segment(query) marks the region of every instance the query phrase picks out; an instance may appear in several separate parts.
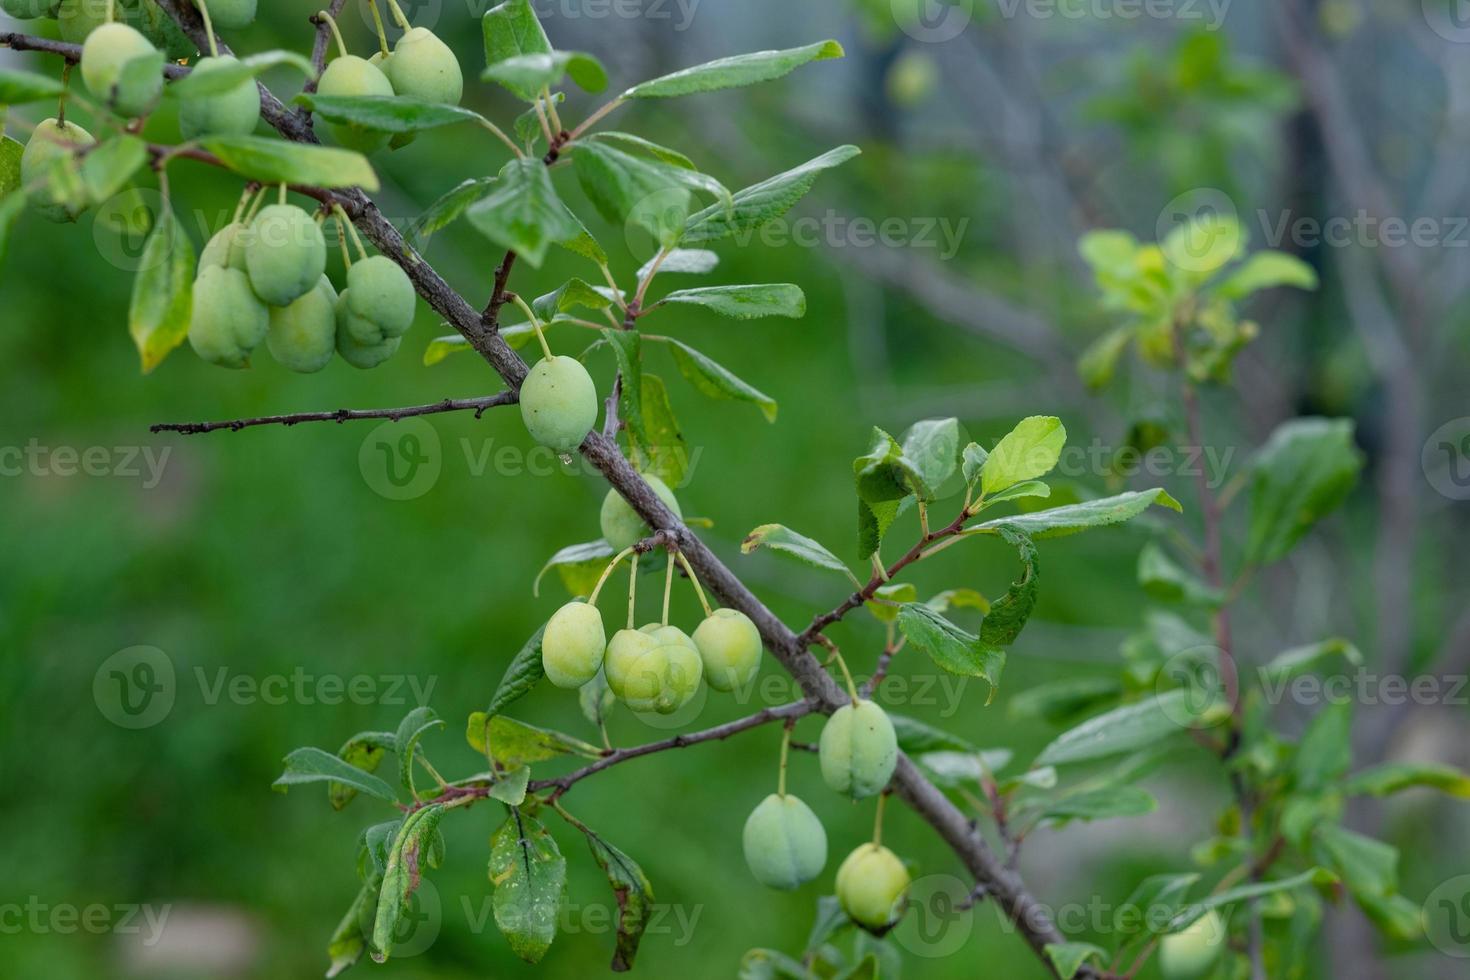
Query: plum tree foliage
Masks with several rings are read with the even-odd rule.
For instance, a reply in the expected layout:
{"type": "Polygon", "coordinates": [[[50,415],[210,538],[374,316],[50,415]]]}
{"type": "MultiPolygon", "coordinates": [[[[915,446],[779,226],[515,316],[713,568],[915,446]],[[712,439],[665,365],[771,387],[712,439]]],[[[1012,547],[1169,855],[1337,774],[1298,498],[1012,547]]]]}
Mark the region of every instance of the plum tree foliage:
{"type": "MultiPolygon", "coordinates": [[[[450,780],[428,761],[423,739],[443,723],[430,707],[415,708],[393,732],[360,732],[334,753],[308,747],[291,753],[277,787],[323,782],[335,810],[364,795],[388,807],[361,835],[357,894],[327,946],[334,976],[364,956],[388,959],[413,890],[445,858],[440,823],[452,810],[495,805],[507,813],[490,855],[497,922],[518,955],[536,962],[553,943],[556,917],[528,914],[566,901],[566,859],[540,820],[554,813],[586,838],[619,897],[616,969],[632,967],[654,893],[641,867],[562,805],[574,784],[630,759],[783,723],[777,790],[752,807],[739,844],[754,880],[785,891],[820,881],[825,909],[803,958],[827,976],[877,976],[864,963],[906,911],[911,867],[881,842],[885,801],[896,792],[937,832],[1058,977],[1102,976],[1104,964],[1158,958],[1170,977],[1245,976],[1252,957],[1287,958],[1335,891],[1348,895],[1391,937],[1412,942],[1421,928],[1413,902],[1400,894],[1389,845],[1357,838],[1339,824],[1345,796],[1431,785],[1469,796],[1470,777],[1411,764],[1353,775],[1341,746],[1349,709],[1330,705],[1298,740],[1276,732],[1260,687],[1238,670],[1227,627],[1231,583],[1279,559],[1349,495],[1362,462],[1345,422],[1296,419],[1271,437],[1228,502],[1199,489],[1207,542],[1199,569],[1163,510],[1183,510],[1161,487],[1098,496],[1050,478],[1067,440],[1059,418],[1030,416],[989,447],[962,439],[957,419],[920,420],[897,437],[875,428],[852,466],[858,517],[854,548],[834,550],[780,523],[756,527],[742,547],[800,561],[846,584],[800,634],[786,628],[690,531],[674,491],[689,475],[673,398],[649,355],[662,348],[698,394],[755,407],[774,422],[776,400],[680,338],[642,331],[643,320],[690,304],[735,317],[804,315],[806,299],[795,284],[736,284],[651,294],[659,270],[708,275],[718,266],[714,246],[786,214],[826,172],[858,155],[846,145],[734,193],[680,152],[601,125],[619,106],[769,82],[843,53],[836,41],[730,57],[636,84],[573,126],[560,119],[567,83],[596,94],[609,80],[595,56],[554,48],[527,0],[509,0],[483,14],[487,81],[529,105],[509,128],[459,106],[464,75],[452,51],[386,0],[399,40],[391,47],[377,2],[378,51],[367,59],[349,52],[328,10],[313,19],[337,51],[325,66],[284,50],[235,57],[210,29],[248,26],[256,0],[0,0],[11,16],[57,16],[72,47],[22,35],[9,43],[79,60],[86,95],[42,73],[0,70],[0,102],[59,104],[19,152],[0,156],[0,252],[22,206],[67,221],[152,170],[166,203],[148,240],[127,322],[146,372],[186,340],[204,362],[244,369],[260,344],[291,371],[318,372],[336,355],[358,369],[383,363],[409,338],[421,296],[459,331],[427,343],[426,365],[466,349],[480,353],[516,394],[529,436],[560,453],[583,452],[613,484],[596,518],[602,537],[565,546],[549,561],[572,596],[514,656],[465,736],[486,767],[450,780]],[[994,839],[1014,853],[1036,828],[1148,813],[1156,803],[1138,781],[1169,755],[1188,753],[1215,766],[1235,799],[1197,848],[1201,871],[1155,876],[1116,900],[1169,912],[1105,937],[1066,937],[992,849],[994,839]],[[1049,539],[1141,519],[1150,508],[1139,586],[1163,606],[1125,646],[1115,677],[1068,678],[1011,695],[1001,680],[1041,590],[1040,552],[1049,539]],[[511,159],[431,202],[413,226],[424,235],[463,218],[489,241],[482,267],[498,271],[485,313],[455,294],[371,204],[377,176],[365,154],[403,146],[421,131],[461,123],[491,136],[511,159]],[[1026,769],[1007,770],[1012,754],[885,710],[880,682],[892,664],[924,660],[946,673],[983,679],[1017,716],[1063,728],[1026,769]],[[609,710],[675,714],[708,688],[712,703],[752,690],[765,650],[802,684],[801,700],[659,743],[614,749],[606,731],[609,710]],[[909,567],[976,538],[994,538],[1019,560],[1020,574],[1000,595],[984,596],[966,582],[925,597],[903,575],[909,567]],[[169,203],[168,167],[203,164],[244,186],[235,212],[198,253],[169,203]],[[565,163],[601,217],[653,236],[658,254],[629,278],[561,197],[551,167],[565,163]],[[510,718],[505,711],[542,680],[572,690],[603,745],[510,718]],[[827,878],[827,834],[818,813],[874,798],[874,832],[827,878]],[[809,714],[827,715],[816,754],[828,795],[813,807],[786,790],[788,768],[806,763],[792,730],[809,714]],[[588,272],[533,300],[507,287],[517,262],[537,268],[553,246],[586,261],[588,272]],[[860,613],[885,639],[861,686],[826,628],[860,613]],[[262,70],[294,65],[316,82],[284,108],[255,85],[262,70]],[[662,615],[638,627],[639,561],[661,551],[662,587],[662,615]],[[628,620],[609,637],[598,601],[606,582],[627,562],[628,620]],[[670,623],[669,594],[686,579],[705,612],[699,624],[670,623]],[[162,99],[177,102],[184,142],[173,142],[152,115],[162,99]],[[1239,556],[1220,551],[1221,522],[1245,509],[1239,556]],[[344,274],[334,281],[323,228],[338,228],[344,274]],[[862,929],[853,964],[831,942],[839,929],[862,929]],[[64,117],[69,100],[90,108],[98,138],[64,117]],[[918,540],[895,558],[885,539],[916,522],[918,540]],[[542,356],[528,371],[514,350],[534,340],[542,356]],[[1268,896],[1288,922],[1255,923],[1268,896]],[[376,774],[387,754],[398,759],[398,786],[376,774]],[[566,755],[588,761],[568,773],[553,768],[566,755]],[[318,146],[309,118],[337,145],[318,146]],[[277,136],[254,135],[262,116],[277,136]]],[[[1217,217],[1183,225],[1155,244],[1110,230],[1086,235],[1080,248],[1118,325],[1088,348],[1079,371],[1101,388],[1138,352],[1139,368],[1178,383],[1187,416],[1198,426],[1197,388],[1228,384],[1233,357],[1257,332],[1244,306],[1262,288],[1315,286],[1312,270],[1280,252],[1250,252],[1240,226],[1217,217]]],[[[1282,652],[1262,673],[1277,680],[1358,659],[1352,643],[1338,639],[1282,652]]],[[[757,948],[743,967],[755,977],[790,956],[757,948]]],[[[1172,434],[1137,425],[1130,449],[1145,451],[1172,434]]]]}

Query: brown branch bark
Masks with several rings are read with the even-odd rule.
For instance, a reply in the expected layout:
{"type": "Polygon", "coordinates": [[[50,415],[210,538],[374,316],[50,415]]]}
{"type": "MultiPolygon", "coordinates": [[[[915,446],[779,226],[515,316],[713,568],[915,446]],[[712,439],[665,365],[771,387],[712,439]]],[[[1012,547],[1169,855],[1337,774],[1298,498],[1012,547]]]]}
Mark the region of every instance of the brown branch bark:
{"type": "Polygon", "coordinates": [[[237,431],[252,427],[273,425],[292,426],[303,423],[318,422],[342,423],[347,421],[377,419],[396,421],[406,418],[435,414],[464,411],[474,411],[477,419],[489,408],[518,403],[518,396],[512,392],[500,392],[495,395],[469,399],[447,399],[431,404],[396,408],[359,410],[343,409],[321,412],[300,413],[209,422],[181,423],[160,423],[150,427],[151,433],[174,432],[185,434],[198,434],[221,430],[237,431]]]}

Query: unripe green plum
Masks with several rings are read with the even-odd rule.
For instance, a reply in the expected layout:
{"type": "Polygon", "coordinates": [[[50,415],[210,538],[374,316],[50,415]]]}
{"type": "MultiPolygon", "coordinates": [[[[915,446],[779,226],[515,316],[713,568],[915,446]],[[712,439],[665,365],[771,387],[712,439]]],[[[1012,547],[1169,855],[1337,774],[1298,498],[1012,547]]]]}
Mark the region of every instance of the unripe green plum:
{"type": "Polygon", "coordinates": [[[46,182],[47,171],[63,157],[70,155],[77,149],[95,142],[86,130],[72,122],[59,123],[56,118],[49,118],[37,125],[22,154],[20,170],[22,185],[28,188],[29,201],[38,212],[54,222],[73,222],[86,206],[72,207],[54,201],[46,182]]]}
{"type": "Polygon", "coordinates": [[[384,339],[402,336],[412,325],[417,297],[411,282],[398,264],[380,254],[357,262],[348,270],[347,280],[350,299],[348,306],[351,316],[349,327],[355,340],[364,345],[380,344],[384,339]]]}
{"type": "MultiPolygon", "coordinates": [[[[600,513],[600,524],[604,539],[618,552],[630,547],[651,534],[651,529],[616,490],[610,490],[604,499],[600,513]]],[[[682,511],[679,503],[672,491],[658,476],[644,473],[644,478],[654,492],[674,514],[682,519],[682,511]]]]}
{"type": "Polygon", "coordinates": [[[723,608],[713,611],[694,631],[692,638],[703,662],[705,677],[711,688],[723,692],[730,692],[750,682],[759,670],[762,653],[762,642],[758,629],[749,618],[737,610],[723,608]]]}
{"type": "Polygon", "coordinates": [[[1198,980],[1209,975],[1219,958],[1227,940],[1227,931],[1223,921],[1216,911],[1212,910],[1178,933],[1167,935],[1161,940],[1158,954],[1161,973],[1168,980],[1198,980]]]}
{"type": "Polygon", "coordinates": [[[285,306],[304,295],[315,287],[325,270],[327,249],[321,228],[306,211],[293,205],[277,204],[263,208],[252,223],[245,244],[245,258],[251,284],[262,301],[272,306],[285,306]]]}
{"type": "Polygon", "coordinates": [[[836,893],[842,907],[855,922],[867,929],[875,931],[887,929],[901,917],[910,881],[909,873],[900,859],[888,848],[872,843],[866,843],[854,850],[839,868],[836,878],[836,893]]]}
{"type": "Polygon", "coordinates": [[[398,40],[390,57],[385,60],[383,68],[396,94],[429,102],[458,105],[463,93],[463,77],[461,68],[452,50],[428,28],[417,27],[410,30],[398,40]]]}
{"type": "Polygon", "coordinates": [[[10,16],[19,19],[32,19],[55,16],[60,0],[0,0],[0,9],[10,16]]]}
{"type": "Polygon", "coordinates": [[[124,68],[135,60],[158,54],[155,48],[139,31],[125,24],[114,22],[101,25],[89,34],[83,46],[80,63],[81,74],[88,89],[94,97],[110,106],[121,116],[132,118],[146,114],[155,104],[162,90],[163,78],[161,70],[124,78],[124,68]]]}
{"type": "Polygon", "coordinates": [[[257,0],[207,0],[208,9],[213,26],[217,28],[236,29],[248,26],[255,20],[257,9],[257,0]]]}
{"type": "Polygon", "coordinates": [[[632,710],[671,714],[689,702],[697,692],[704,668],[692,640],[677,627],[649,624],[638,631],[649,639],[645,643],[622,635],[633,631],[622,631],[613,639],[619,642],[615,657],[609,649],[608,685],[613,688],[613,676],[617,678],[616,693],[632,710]]]}
{"type": "Polygon", "coordinates": [[[62,0],[56,14],[62,39],[71,43],[82,44],[94,31],[108,22],[106,0],[62,0]]]}
{"type": "MultiPolygon", "coordinates": [[[[318,94],[325,96],[391,96],[395,94],[392,84],[381,69],[367,60],[346,54],[337,58],[330,63],[322,74],[318,84],[318,94]]],[[[366,153],[379,149],[389,141],[389,134],[355,125],[331,123],[328,127],[336,142],[347,148],[366,153]]]]}
{"type": "Polygon", "coordinates": [[[349,364],[360,369],[370,369],[378,366],[386,361],[396,353],[402,341],[401,337],[390,338],[379,344],[371,345],[363,345],[354,340],[349,322],[352,316],[347,307],[348,294],[350,290],[344,289],[338,299],[336,309],[337,330],[336,335],[336,344],[339,355],[349,364]]]}
{"type": "MultiPolygon", "coordinates": [[[[255,131],[260,116],[261,98],[258,86],[253,79],[248,79],[220,94],[182,100],[178,124],[185,139],[193,139],[207,135],[248,135],[255,131]]],[[[220,70],[238,62],[232,55],[203,57],[194,65],[193,72],[201,75],[220,70]]]]}
{"type": "Polygon", "coordinates": [[[242,222],[232,222],[211,237],[201,252],[198,263],[199,270],[212,266],[220,266],[237,269],[243,272],[247,271],[244,243],[249,234],[249,226],[242,222]]]}
{"type": "Polygon", "coordinates": [[[598,399],[595,386],[589,374],[577,359],[567,356],[553,356],[540,361],[530,370],[520,390],[520,407],[524,423],[533,439],[558,452],[569,453],[578,447],[597,421],[598,399]]]}
{"type": "Polygon", "coordinates": [[[625,682],[640,659],[657,645],[652,636],[644,630],[623,629],[614,634],[607,646],[604,664],[604,673],[610,689],[619,699],[626,699],[625,682]]]}
{"type": "Polygon", "coordinates": [[[793,890],[816,878],[825,866],[827,855],[827,841],[824,828],[815,814],[802,800],[791,794],[770,794],[752,811],[744,826],[742,840],[745,859],[753,876],[765,886],[785,890],[793,890]]]}
{"type": "Polygon", "coordinates": [[[826,722],[819,740],[819,759],[823,779],[832,790],[856,800],[875,795],[884,789],[892,777],[896,765],[898,750],[895,730],[886,713],[873,701],[860,700],[855,703],[842,706],[826,722]]]}
{"type": "Polygon", "coordinates": [[[235,269],[212,265],[200,273],[194,284],[192,313],[188,333],[190,344],[202,359],[224,367],[241,368],[248,366],[251,353],[266,336],[269,324],[268,310],[252,290],[245,274],[235,269]]]}
{"type": "Polygon", "coordinates": [[[302,373],[314,373],[324,368],[330,360],[335,349],[336,325],[335,309],[337,294],[329,279],[322,275],[317,287],[287,306],[269,308],[269,328],[266,339],[267,347],[274,359],[290,370],[302,373]]]}
{"type": "Polygon", "coordinates": [[[560,607],[547,623],[542,638],[542,662],[547,678],[556,686],[563,688],[578,688],[590,681],[602,666],[608,644],[602,617],[596,607],[580,600],[574,600],[560,607]]]}

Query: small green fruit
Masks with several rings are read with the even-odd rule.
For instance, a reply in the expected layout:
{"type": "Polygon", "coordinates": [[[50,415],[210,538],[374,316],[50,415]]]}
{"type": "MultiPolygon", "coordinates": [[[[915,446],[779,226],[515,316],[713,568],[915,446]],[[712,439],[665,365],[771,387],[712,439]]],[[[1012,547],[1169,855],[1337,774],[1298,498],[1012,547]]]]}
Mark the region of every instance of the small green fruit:
{"type": "Polygon", "coordinates": [[[56,14],[62,39],[75,44],[83,44],[94,31],[108,22],[107,13],[107,0],[62,0],[56,14]]]}
{"type": "Polygon", "coordinates": [[[269,311],[269,328],[266,338],[267,347],[274,359],[290,370],[302,373],[314,373],[324,368],[330,360],[335,349],[336,323],[335,309],[337,294],[329,279],[324,275],[315,288],[286,307],[272,307],[269,311]]]}
{"type": "Polygon", "coordinates": [[[8,15],[17,19],[32,19],[55,16],[60,0],[0,0],[0,9],[8,15]]]}
{"type": "Polygon", "coordinates": [[[350,297],[348,309],[351,314],[349,325],[354,340],[363,345],[378,345],[385,339],[402,336],[412,324],[416,305],[416,295],[412,284],[402,269],[390,259],[380,255],[355,262],[348,271],[347,280],[350,297]]]}
{"type": "Polygon", "coordinates": [[[387,361],[399,348],[402,338],[394,337],[374,345],[362,345],[352,338],[353,329],[350,324],[352,317],[347,305],[349,290],[344,289],[336,303],[336,344],[339,355],[348,363],[360,369],[371,369],[387,361]]]}
{"type": "Polygon", "coordinates": [[[429,29],[418,27],[410,30],[397,42],[391,56],[385,59],[383,68],[396,94],[428,102],[458,105],[463,95],[463,77],[461,68],[452,50],[429,29]]]}
{"type": "Polygon", "coordinates": [[[692,637],[703,663],[705,677],[711,688],[723,692],[730,692],[749,683],[759,670],[762,652],[762,642],[758,629],[749,618],[737,610],[723,608],[716,610],[697,627],[692,637]]]}
{"type": "Polygon", "coordinates": [[[277,204],[263,208],[251,224],[250,233],[245,243],[245,258],[251,284],[262,301],[272,306],[285,306],[314,289],[326,269],[326,243],[320,227],[306,211],[293,205],[277,204]]]}
{"type": "Polygon", "coordinates": [[[1182,931],[1165,936],[1160,942],[1159,953],[1160,971],[1167,980],[1200,980],[1210,974],[1219,958],[1226,942],[1227,932],[1224,922],[1215,910],[1211,910],[1182,931]]]}
{"type": "Polygon", "coordinates": [[[876,795],[884,789],[892,777],[896,765],[898,750],[895,730],[886,713],[875,702],[860,700],[855,703],[842,706],[826,722],[819,740],[819,759],[823,779],[832,790],[856,800],[876,795]]]}
{"type": "MultiPolygon", "coordinates": [[[[604,539],[618,552],[632,546],[652,533],[649,527],[616,490],[610,490],[604,499],[600,514],[600,524],[604,539]]],[[[682,519],[681,506],[672,491],[658,476],[644,473],[644,478],[654,492],[674,514],[682,519]]]]}
{"type": "Polygon", "coordinates": [[[212,24],[215,28],[236,29],[247,27],[255,20],[257,9],[257,0],[206,0],[212,24]]]}
{"type": "Polygon", "coordinates": [[[827,841],[824,828],[814,812],[797,796],[770,794],[752,811],[744,826],[742,841],[745,859],[753,876],[765,886],[784,890],[793,890],[819,876],[827,859],[827,841]]]}
{"type": "Polygon", "coordinates": [[[53,117],[38,124],[22,153],[20,169],[22,185],[28,188],[29,201],[38,212],[54,222],[74,222],[86,205],[70,207],[53,199],[46,177],[52,166],[60,166],[62,157],[71,157],[75,150],[95,142],[86,130],[72,122],[60,123],[53,117]]]}
{"type": "MultiPolygon", "coordinates": [[[[359,57],[348,55],[338,57],[327,66],[318,83],[318,94],[326,96],[393,96],[395,92],[388,78],[376,65],[359,57]]],[[[389,141],[389,134],[350,124],[329,124],[329,129],[338,144],[365,154],[379,149],[389,141]]]]}
{"type": "Polygon", "coordinates": [[[610,687],[632,710],[671,714],[689,702],[697,693],[704,668],[692,640],[677,627],[649,624],[639,630],[647,639],[642,641],[623,635],[634,633],[625,629],[615,636],[616,652],[610,645],[606,671],[610,687]]]}
{"type": "Polygon", "coordinates": [[[559,452],[569,453],[578,447],[596,422],[598,411],[597,391],[590,375],[577,359],[567,356],[553,356],[537,363],[528,374],[520,390],[520,404],[523,421],[532,437],[539,443],[559,452]]]}
{"type": "Polygon", "coordinates": [[[144,115],[155,105],[162,90],[163,79],[161,67],[144,75],[124,75],[124,69],[134,60],[159,55],[152,44],[137,30],[124,24],[114,22],[101,25],[89,34],[83,46],[80,63],[82,78],[92,95],[112,108],[121,116],[132,118],[144,115]]]}
{"type": "MultiPolygon", "coordinates": [[[[248,135],[255,131],[260,116],[261,98],[259,88],[253,79],[248,79],[220,94],[184,100],[181,105],[179,119],[182,135],[188,140],[207,135],[248,135]]],[[[203,57],[193,67],[193,73],[203,75],[223,69],[239,62],[232,55],[216,57],[203,57]]]]}
{"type": "Polygon", "coordinates": [[[188,333],[190,344],[202,359],[224,367],[241,368],[248,366],[251,353],[266,336],[269,324],[268,311],[252,290],[244,272],[219,266],[211,266],[200,273],[194,284],[192,313],[188,333]]]}
{"type": "Polygon", "coordinates": [[[211,237],[201,252],[198,264],[199,271],[211,266],[221,266],[236,269],[243,272],[247,271],[244,244],[250,233],[249,227],[242,222],[232,222],[211,237]]]}
{"type": "Polygon", "coordinates": [[[608,645],[602,617],[596,607],[580,600],[574,600],[560,607],[547,623],[542,638],[542,662],[547,677],[555,686],[563,688],[578,688],[594,678],[604,662],[604,653],[608,645]]]}
{"type": "Polygon", "coordinates": [[[908,871],[900,859],[888,848],[867,842],[855,849],[841,865],[836,876],[836,893],[842,907],[853,920],[870,931],[883,931],[890,927],[901,917],[910,881],[908,871]]]}

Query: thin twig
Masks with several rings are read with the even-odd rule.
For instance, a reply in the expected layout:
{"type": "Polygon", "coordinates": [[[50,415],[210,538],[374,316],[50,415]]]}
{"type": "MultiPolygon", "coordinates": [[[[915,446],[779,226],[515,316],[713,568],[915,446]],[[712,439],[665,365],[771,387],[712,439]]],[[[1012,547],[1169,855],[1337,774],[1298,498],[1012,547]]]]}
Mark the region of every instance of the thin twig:
{"type": "Polygon", "coordinates": [[[359,410],[339,409],[332,411],[290,414],[198,423],[164,423],[151,425],[150,432],[176,432],[184,434],[198,434],[221,430],[237,431],[251,427],[273,425],[291,426],[312,422],[332,422],[341,423],[354,420],[381,419],[396,421],[406,418],[459,411],[474,411],[477,419],[489,408],[518,403],[518,394],[507,391],[491,396],[468,399],[447,399],[431,404],[396,408],[359,410]]]}

